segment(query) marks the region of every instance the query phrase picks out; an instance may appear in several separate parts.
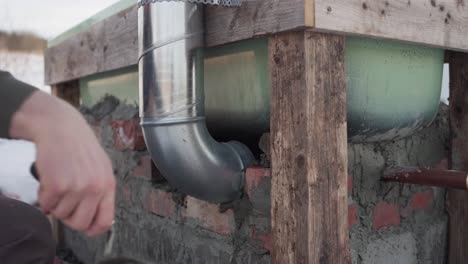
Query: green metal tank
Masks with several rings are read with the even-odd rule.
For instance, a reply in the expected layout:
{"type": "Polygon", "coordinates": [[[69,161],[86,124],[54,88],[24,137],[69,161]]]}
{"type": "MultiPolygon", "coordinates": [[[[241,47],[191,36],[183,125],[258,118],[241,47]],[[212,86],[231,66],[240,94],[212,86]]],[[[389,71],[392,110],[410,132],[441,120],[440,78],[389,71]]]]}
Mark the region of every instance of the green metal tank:
{"type": "MultiPolygon", "coordinates": [[[[348,135],[350,140],[355,142],[391,140],[407,136],[419,129],[430,124],[438,111],[441,89],[444,54],[443,50],[398,42],[354,37],[348,37],[346,43],[346,71],[348,122],[348,135]]],[[[254,137],[269,130],[270,86],[268,73],[267,40],[261,39],[205,50],[205,104],[209,129],[216,135],[221,135],[227,139],[247,137],[254,137]]]]}
{"type": "Polygon", "coordinates": [[[351,141],[374,141],[391,140],[407,136],[419,129],[431,124],[438,111],[441,93],[444,57],[444,50],[397,42],[354,37],[346,39],[346,75],[348,122],[348,136],[351,141]]]}
{"type": "MultiPolygon", "coordinates": [[[[348,37],[346,43],[346,71],[348,122],[348,134],[350,141],[357,142],[391,140],[405,137],[430,124],[438,111],[441,90],[444,50],[397,42],[354,37],[348,37]]],[[[229,140],[236,139],[254,145],[262,134],[269,131],[270,111],[270,86],[268,64],[268,39],[255,39],[224,46],[205,49],[201,61],[204,66],[204,79],[205,97],[205,109],[209,131],[219,140],[229,140]]],[[[131,104],[138,103],[138,78],[136,66],[88,77],[81,80],[82,103],[87,106],[92,106],[106,94],[111,94],[131,104]]]]}
{"type": "MultiPolygon", "coordinates": [[[[441,88],[444,50],[393,41],[354,37],[348,37],[346,41],[346,71],[348,122],[348,135],[350,140],[356,142],[391,140],[407,136],[430,124],[438,110],[441,88]]],[[[255,143],[263,133],[269,131],[270,109],[270,86],[268,64],[268,38],[243,41],[221,47],[208,48],[204,50],[199,62],[204,65],[204,74],[198,78],[204,82],[206,116],[210,132],[218,139],[249,141],[255,143]]],[[[138,70],[136,66],[90,76],[80,80],[81,88],[81,103],[89,108],[99,101],[106,94],[113,95],[130,104],[138,104],[138,70]]],[[[119,11],[134,5],[135,0],[122,0],[92,17],[48,43],[53,46],[119,11]]]]}

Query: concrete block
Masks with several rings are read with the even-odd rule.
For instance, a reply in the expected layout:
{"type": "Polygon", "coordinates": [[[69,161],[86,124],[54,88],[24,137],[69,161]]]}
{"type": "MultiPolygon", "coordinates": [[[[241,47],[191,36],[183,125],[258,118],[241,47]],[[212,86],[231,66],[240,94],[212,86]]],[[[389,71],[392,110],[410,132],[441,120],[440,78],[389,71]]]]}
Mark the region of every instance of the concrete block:
{"type": "Polygon", "coordinates": [[[351,252],[351,263],[354,264],[358,264],[358,261],[359,257],[357,252],[355,251],[357,250],[352,249],[351,252]]]}
{"type": "Polygon", "coordinates": [[[420,255],[422,259],[420,259],[420,263],[431,264],[440,264],[445,263],[447,251],[447,246],[448,242],[447,237],[447,222],[443,221],[429,227],[424,234],[420,244],[420,251],[422,251],[420,255]]]}
{"type": "Polygon", "coordinates": [[[412,233],[403,233],[405,234],[395,235],[373,241],[368,245],[365,254],[362,255],[362,263],[365,264],[418,264],[417,255],[416,241],[412,233]]]}
{"type": "Polygon", "coordinates": [[[350,174],[348,174],[348,183],[347,187],[348,191],[348,196],[352,196],[353,184],[353,176],[350,174]]]}

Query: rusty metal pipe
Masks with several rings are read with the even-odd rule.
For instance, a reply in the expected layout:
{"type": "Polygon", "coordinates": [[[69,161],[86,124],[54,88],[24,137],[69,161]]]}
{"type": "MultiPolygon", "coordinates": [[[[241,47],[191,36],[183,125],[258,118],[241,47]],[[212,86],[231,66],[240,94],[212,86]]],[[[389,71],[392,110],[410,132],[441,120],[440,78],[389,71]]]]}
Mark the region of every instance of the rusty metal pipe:
{"type": "Polygon", "coordinates": [[[396,182],[429,186],[468,190],[468,172],[446,170],[423,168],[393,168],[386,171],[382,180],[385,182],[396,182]]]}

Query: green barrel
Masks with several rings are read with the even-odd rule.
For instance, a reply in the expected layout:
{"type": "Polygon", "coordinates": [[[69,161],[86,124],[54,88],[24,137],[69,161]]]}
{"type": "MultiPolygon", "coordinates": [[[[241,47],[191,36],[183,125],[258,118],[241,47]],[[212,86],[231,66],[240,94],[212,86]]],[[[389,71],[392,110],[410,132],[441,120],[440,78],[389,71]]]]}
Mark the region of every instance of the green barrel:
{"type": "Polygon", "coordinates": [[[407,136],[430,124],[437,114],[440,100],[444,58],[444,51],[440,49],[425,47],[398,42],[355,37],[351,37],[346,39],[346,75],[348,122],[348,136],[351,141],[376,141],[391,140],[407,136]]]}
{"type": "MultiPolygon", "coordinates": [[[[437,113],[440,99],[444,54],[443,50],[398,42],[354,37],[349,37],[346,41],[346,71],[348,122],[348,134],[350,141],[359,142],[390,140],[405,137],[430,124],[437,113]]],[[[219,140],[238,140],[254,144],[262,134],[269,131],[270,111],[270,85],[268,65],[268,40],[264,38],[244,41],[219,47],[205,49],[200,59],[204,66],[204,74],[198,79],[204,82],[205,96],[205,111],[209,130],[219,140]]],[[[106,94],[111,94],[131,104],[138,102],[138,78],[136,66],[120,70],[88,77],[81,80],[82,104],[92,106],[106,94]]]]}

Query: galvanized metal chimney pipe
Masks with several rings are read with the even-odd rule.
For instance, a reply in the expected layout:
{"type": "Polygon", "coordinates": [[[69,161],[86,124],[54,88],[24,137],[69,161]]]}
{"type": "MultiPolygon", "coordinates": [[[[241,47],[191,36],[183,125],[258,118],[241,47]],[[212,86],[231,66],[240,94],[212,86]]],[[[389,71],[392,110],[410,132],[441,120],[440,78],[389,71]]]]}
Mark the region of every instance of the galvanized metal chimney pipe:
{"type": "Polygon", "coordinates": [[[220,143],[215,141],[209,133],[205,124],[204,109],[203,69],[201,57],[204,44],[203,33],[203,6],[197,3],[229,5],[240,4],[238,0],[189,0],[185,1],[143,0],[139,2],[139,41],[140,107],[140,115],[146,143],[155,164],[170,184],[185,193],[203,200],[215,202],[226,202],[238,198],[243,186],[245,169],[253,160],[253,156],[248,148],[239,142],[220,143]]]}

